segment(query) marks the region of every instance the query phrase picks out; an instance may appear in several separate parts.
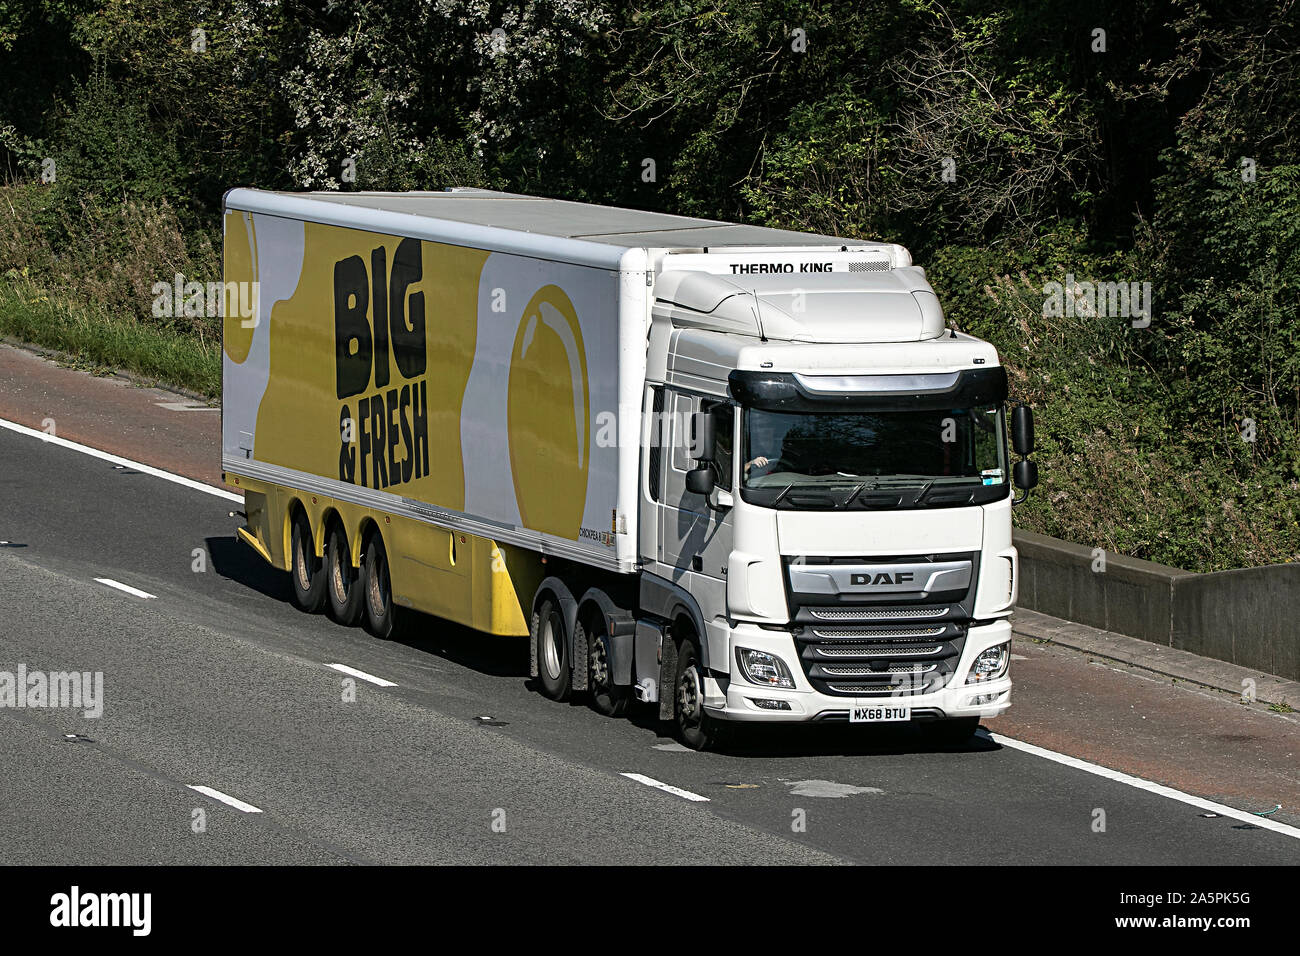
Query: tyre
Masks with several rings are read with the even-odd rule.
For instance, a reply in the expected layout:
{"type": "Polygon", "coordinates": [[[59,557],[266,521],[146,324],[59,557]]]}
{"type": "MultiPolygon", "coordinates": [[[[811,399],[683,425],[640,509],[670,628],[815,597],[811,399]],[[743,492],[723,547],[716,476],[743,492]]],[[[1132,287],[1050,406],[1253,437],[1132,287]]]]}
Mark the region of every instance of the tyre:
{"type": "Polygon", "coordinates": [[[558,605],[548,597],[539,608],[533,638],[535,643],[539,677],[544,695],[553,700],[564,701],[570,696],[571,686],[570,656],[564,617],[558,605]]]}
{"type": "Polygon", "coordinates": [[[925,723],[922,733],[934,744],[942,746],[960,746],[969,741],[979,727],[979,717],[944,718],[925,723]]]}
{"type": "Polygon", "coordinates": [[[366,542],[363,554],[361,582],[363,586],[365,628],[375,637],[386,640],[392,637],[395,627],[396,609],[393,602],[388,559],[381,534],[377,531],[373,531],[366,542]]]}
{"type": "Polygon", "coordinates": [[[697,645],[693,638],[687,638],[680,644],[677,654],[677,668],[674,686],[674,716],[677,733],[682,743],[694,750],[703,751],[717,747],[722,741],[724,728],[721,723],[704,712],[704,674],[697,645]]]}
{"type": "Polygon", "coordinates": [[[318,613],[322,608],[325,600],[326,576],[323,572],[321,559],[315,555],[310,523],[305,513],[299,508],[292,519],[290,555],[293,604],[307,613],[318,613]]]}
{"type": "Polygon", "coordinates": [[[631,697],[631,688],[614,684],[609,638],[601,623],[594,622],[587,628],[579,622],[575,634],[575,641],[584,640],[587,645],[588,683],[591,706],[600,713],[609,716],[621,716],[626,713],[631,697]]]}
{"type": "Polygon", "coordinates": [[[363,611],[363,589],[360,585],[358,573],[351,563],[347,539],[341,523],[337,520],[331,525],[326,545],[324,562],[327,581],[327,595],[330,614],[335,621],[346,626],[358,624],[363,611]]]}

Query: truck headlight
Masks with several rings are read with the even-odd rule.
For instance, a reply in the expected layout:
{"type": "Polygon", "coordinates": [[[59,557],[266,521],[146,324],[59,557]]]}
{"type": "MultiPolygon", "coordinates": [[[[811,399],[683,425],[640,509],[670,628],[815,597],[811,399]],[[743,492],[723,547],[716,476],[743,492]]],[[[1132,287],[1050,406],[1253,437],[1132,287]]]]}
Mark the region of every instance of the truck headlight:
{"type": "Polygon", "coordinates": [[[794,688],[795,684],[790,672],[786,665],[779,657],[763,651],[737,647],[735,653],[738,666],[746,681],[758,685],[786,688],[794,688]]]}
{"type": "Polygon", "coordinates": [[[978,654],[971,668],[966,681],[967,684],[977,683],[995,679],[1005,674],[1009,661],[1009,641],[986,649],[978,654]]]}

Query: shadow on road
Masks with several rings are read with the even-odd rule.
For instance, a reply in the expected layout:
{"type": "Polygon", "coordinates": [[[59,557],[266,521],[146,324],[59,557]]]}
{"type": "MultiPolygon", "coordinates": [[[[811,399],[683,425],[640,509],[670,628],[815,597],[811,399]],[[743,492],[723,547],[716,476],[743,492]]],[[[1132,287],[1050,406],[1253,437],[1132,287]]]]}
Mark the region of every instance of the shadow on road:
{"type": "MultiPolygon", "coordinates": [[[[436,617],[398,608],[396,628],[392,641],[492,676],[526,677],[528,669],[528,650],[526,638],[499,637],[485,634],[436,617]]],[[[222,576],[280,602],[292,604],[291,582],[288,573],[274,568],[248,546],[235,537],[206,537],[205,542],[214,570],[222,576]]]]}
{"type": "MultiPolygon", "coordinates": [[[[1003,748],[983,734],[978,734],[961,743],[955,744],[936,740],[928,734],[924,722],[920,721],[909,725],[892,727],[855,727],[843,724],[755,725],[734,725],[728,729],[729,737],[713,751],[720,756],[771,759],[829,756],[888,756],[927,753],[978,754],[998,751],[1003,748]]],[[[671,724],[657,720],[654,711],[632,715],[633,723],[660,736],[670,735],[671,724]]]]}
{"type": "Polygon", "coordinates": [[[402,609],[392,641],[490,676],[524,678],[528,676],[528,639],[524,637],[505,637],[486,634],[433,616],[402,609]]]}
{"type": "MultiPolygon", "coordinates": [[[[919,753],[985,753],[1002,749],[982,733],[956,745],[937,741],[927,735],[924,721],[904,726],[856,727],[840,724],[731,726],[729,739],[713,751],[719,756],[768,759],[819,756],[883,756],[919,753]]],[[[491,677],[524,679],[529,690],[540,694],[536,679],[528,679],[528,642],[526,637],[496,637],[422,613],[400,608],[393,642],[491,677]]],[[[233,537],[209,537],[205,542],[216,573],[280,602],[292,603],[289,574],[271,567],[249,547],[233,537]]],[[[657,719],[657,705],[634,704],[628,718],[632,724],[667,742],[674,740],[671,724],[657,719]]],[[[586,707],[586,695],[579,691],[569,702],[571,706],[586,707]]]]}
{"type": "Polygon", "coordinates": [[[288,573],[273,568],[247,545],[233,537],[206,537],[205,543],[214,570],[220,575],[274,599],[288,604],[291,600],[291,588],[288,573]]]}

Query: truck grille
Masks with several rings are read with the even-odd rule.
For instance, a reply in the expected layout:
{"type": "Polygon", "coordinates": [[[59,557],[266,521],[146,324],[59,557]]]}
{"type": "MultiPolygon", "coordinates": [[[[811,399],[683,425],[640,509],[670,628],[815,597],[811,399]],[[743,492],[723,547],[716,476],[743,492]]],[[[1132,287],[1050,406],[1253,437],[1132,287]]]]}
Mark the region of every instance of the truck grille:
{"type": "Polygon", "coordinates": [[[862,677],[867,676],[876,677],[879,673],[900,674],[923,674],[935,670],[938,665],[931,663],[927,664],[918,663],[914,664],[890,664],[881,671],[875,671],[870,667],[833,665],[822,665],[822,672],[831,677],[862,677]]]}
{"type": "Polygon", "coordinates": [[[854,683],[826,683],[826,688],[833,693],[863,697],[904,696],[922,692],[917,690],[899,690],[895,691],[881,690],[881,685],[873,682],[856,682],[854,683]]]}
{"type": "Polygon", "coordinates": [[[814,657],[853,658],[887,657],[891,658],[932,656],[941,652],[943,645],[892,642],[885,646],[873,646],[860,644],[831,646],[821,645],[814,646],[814,657]]]}
{"type": "Polygon", "coordinates": [[[815,637],[826,640],[842,640],[868,638],[885,639],[935,637],[947,631],[945,624],[935,626],[905,626],[861,627],[813,628],[812,633],[815,637]]]}
{"type": "Polygon", "coordinates": [[[812,685],[823,692],[857,696],[903,696],[928,693],[943,687],[951,677],[964,645],[965,625],[949,622],[943,626],[930,629],[936,639],[928,642],[906,641],[888,637],[866,638],[857,636],[852,643],[843,643],[844,637],[825,639],[814,629],[805,628],[795,634],[796,645],[805,674],[812,685]]]}
{"type": "Polygon", "coordinates": [[[820,620],[873,620],[888,619],[892,620],[911,619],[929,619],[941,617],[948,613],[949,607],[929,607],[882,609],[878,610],[852,607],[847,608],[837,607],[811,607],[807,609],[811,617],[820,620]]]}
{"type": "Polygon", "coordinates": [[[801,666],[812,687],[832,696],[876,697],[911,696],[940,690],[952,678],[961,655],[971,617],[978,566],[978,553],[948,555],[853,558],[802,558],[798,566],[805,571],[809,563],[829,568],[833,580],[837,565],[867,565],[887,572],[891,565],[925,569],[925,565],[970,561],[969,584],[933,594],[863,594],[859,588],[850,593],[812,593],[814,581],[805,574],[787,576],[789,602],[793,619],[793,635],[801,666]],[[810,584],[809,593],[799,593],[800,584],[810,584]]]}

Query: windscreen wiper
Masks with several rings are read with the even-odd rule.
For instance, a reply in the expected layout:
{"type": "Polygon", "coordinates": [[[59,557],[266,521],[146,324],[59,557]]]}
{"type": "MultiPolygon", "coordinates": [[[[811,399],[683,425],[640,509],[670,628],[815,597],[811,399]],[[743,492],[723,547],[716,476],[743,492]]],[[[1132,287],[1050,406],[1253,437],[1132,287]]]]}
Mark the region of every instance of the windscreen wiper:
{"type": "Polygon", "coordinates": [[[866,482],[859,482],[850,492],[843,502],[842,508],[843,507],[847,508],[855,499],[864,488],[866,486],[866,482]]]}

